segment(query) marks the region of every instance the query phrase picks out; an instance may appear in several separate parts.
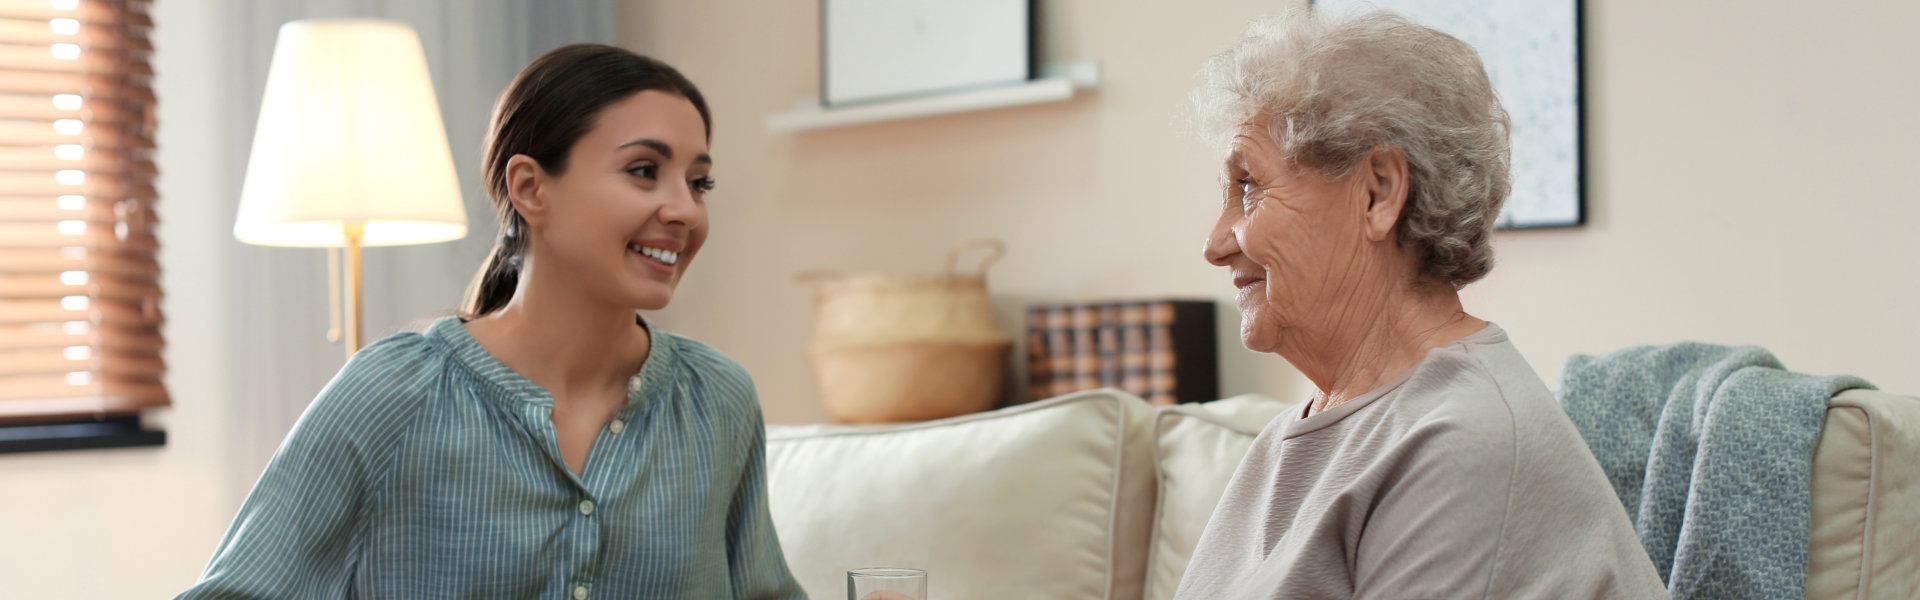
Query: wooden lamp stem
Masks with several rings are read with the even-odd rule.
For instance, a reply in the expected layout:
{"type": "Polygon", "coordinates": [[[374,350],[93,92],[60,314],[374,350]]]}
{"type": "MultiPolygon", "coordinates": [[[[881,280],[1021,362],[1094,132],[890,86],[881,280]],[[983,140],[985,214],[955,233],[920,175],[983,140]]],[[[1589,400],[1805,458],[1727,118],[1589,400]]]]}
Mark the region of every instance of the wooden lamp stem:
{"type": "Polygon", "coordinates": [[[359,224],[349,224],[344,227],[346,246],[346,254],[347,272],[345,282],[346,291],[345,308],[345,344],[346,357],[351,358],[362,346],[362,251],[361,244],[364,233],[363,226],[359,224]]]}

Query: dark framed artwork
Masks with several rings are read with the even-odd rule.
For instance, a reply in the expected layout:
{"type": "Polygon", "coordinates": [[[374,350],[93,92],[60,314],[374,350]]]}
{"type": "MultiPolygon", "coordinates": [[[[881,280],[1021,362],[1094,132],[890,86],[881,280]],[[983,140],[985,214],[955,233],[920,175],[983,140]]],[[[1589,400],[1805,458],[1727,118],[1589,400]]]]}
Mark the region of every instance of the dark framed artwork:
{"type": "Polygon", "coordinates": [[[1512,120],[1512,191],[1497,225],[1503,229],[1514,229],[1579,226],[1585,222],[1585,183],[1582,0],[1313,0],[1312,10],[1342,12],[1375,7],[1399,12],[1416,22],[1452,34],[1477,48],[1492,82],[1512,120]]]}
{"type": "Polygon", "coordinates": [[[1024,83],[1035,74],[1034,0],[821,0],[822,106],[839,106],[903,99],[961,90],[1024,83]]]}

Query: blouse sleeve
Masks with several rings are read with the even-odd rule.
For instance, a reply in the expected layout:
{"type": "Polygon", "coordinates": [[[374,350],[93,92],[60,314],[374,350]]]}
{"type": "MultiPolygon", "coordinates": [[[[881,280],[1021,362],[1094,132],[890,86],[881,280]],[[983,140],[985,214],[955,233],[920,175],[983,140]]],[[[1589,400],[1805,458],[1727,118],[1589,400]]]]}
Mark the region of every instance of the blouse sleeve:
{"type": "Polygon", "coordinates": [[[741,405],[744,424],[748,429],[744,451],[747,458],[728,513],[727,546],[730,580],[737,597],[751,599],[806,599],[806,594],[788,569],[770,514],[766,473],[766,439],[764,422],[756,391],[743,368],[736,373],[744,391],[744,401],[741,405]]]}
{"type": "Polygon", "coordinates": [[[348,595],[363,512],[373,491],[381,484],[397,439],[427,391],[422,384],[431,380],[422,337],[402,335],[367,348],[350,360],[309,406],[269,462],[197,583],[177,598],[186,599],[344,598],[348,595]]]}

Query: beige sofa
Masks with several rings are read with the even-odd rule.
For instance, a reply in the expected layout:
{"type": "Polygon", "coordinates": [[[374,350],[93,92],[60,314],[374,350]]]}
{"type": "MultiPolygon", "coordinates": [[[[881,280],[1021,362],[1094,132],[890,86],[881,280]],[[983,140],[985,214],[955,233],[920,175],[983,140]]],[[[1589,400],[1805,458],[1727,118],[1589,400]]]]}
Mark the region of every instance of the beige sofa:
{"type": "MultiPolygon", "coordinates": [[[[874,427],[822,426],[770,427],[768,451],[771,509],[789,564],[812,597],[829,600],[845,597],[845,570],[871,566],[917,567],[929,571],[930,597],[937,599],[1170,599],[1206,521],[1240,458],[1260,429],[1288,405],[1256,395],[1157,409],[1122,391],[1098,390],[941,421],[874,427]]],[[[1851,391],[1835,396],[1815,459],[1809,599],[1910,599],[1920,596],[1920,399],[1877,392],[1851,391]]]]}

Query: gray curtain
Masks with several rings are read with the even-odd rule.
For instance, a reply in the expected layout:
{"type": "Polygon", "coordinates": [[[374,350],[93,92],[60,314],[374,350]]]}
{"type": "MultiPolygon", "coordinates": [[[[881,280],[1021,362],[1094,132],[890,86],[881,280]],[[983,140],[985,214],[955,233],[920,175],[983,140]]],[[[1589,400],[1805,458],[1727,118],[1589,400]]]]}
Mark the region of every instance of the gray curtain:
{"type": "MultiPolygon", "coordinates": [[[[469,223],[469,237],[450,243],[365,250],[364,295],[365,340],[375,341],[422,317],[453,310],[497,232],[491,202],[480,184],[479,167],[486,125],[496,98],[522,66],[549,49],[574,42],[614,43],[617,37],[614,0],[219,0],[226,10],[225,73],[226,122],[213,129],[227,132],[226,155],[212,158],[228,162],[230,193],[207,200],[224,204],[224,215],[234,215],[278,27],[288,21],[310,18],[364,17],[393,19],[409,23],[420,35],[462,187],[469,223]]],[[[325,341],[328,313],[325,251],[251,246],[229,240],[232,374],[233,498],[237,505],[304,408],[345,362],[341,346],[325,341]]]]}

